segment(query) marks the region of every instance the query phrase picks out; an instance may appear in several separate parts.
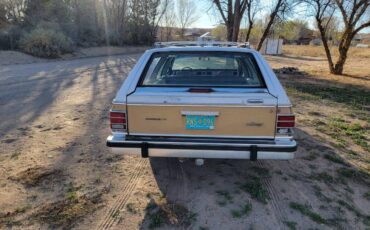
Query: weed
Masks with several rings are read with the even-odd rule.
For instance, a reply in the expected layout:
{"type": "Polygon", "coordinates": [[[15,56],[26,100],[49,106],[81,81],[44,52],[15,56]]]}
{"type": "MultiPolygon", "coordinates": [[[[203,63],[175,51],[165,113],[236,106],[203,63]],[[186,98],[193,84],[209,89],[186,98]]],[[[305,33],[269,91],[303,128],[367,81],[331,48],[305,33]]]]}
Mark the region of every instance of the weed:
{"type": "Polygon", "coordinates": [[[161,227],[165,221],[165,218],[163,213],[162,212],[158,212],[152,215],[150,215],[150,219],[149,228],[152,229],[161,227]]]}
{"type": "Polygon", "coordinates": [[[360,171],[354,169],[348,168],[339,168],[337,171],[339,178],[342,182],[345,181],[345,178],[350,179],[351,179],[354,181],[368,185],[370,185],[370,182],[368,181],[369,177],[368,175],[360,171]]]}
{"type": "Polygon", "coordinates": [[[312,211],[310,206],[301,204],[294,202],[290,202],[290,208],[291,208],[298,211],[302,214],[307,216],[312,220],[317,223],[322,224],[326,224],[326,220],[319,215],[319,214],[312,211]]]}
{"type": "Polygon", "coordinates": [[[364,198],[370,201],[370,191],[365,193],[363,195],[364,198]]]}
{"type": "Polygon", "coordinates": [[[167,201],[159,200],[159,203],[157,203],[153,200],[148,204],[146,209],[149,215],[149,228],[156,228],[160,227],[164,224],[180,227],[181,226],[185,227],[189,225],[196,220],[197,214],[189,211],[187,208],[181,205],[173,203],[168,203],[167,201]]]}
{"type": "Polygon", "coordinates": [[[321,116],[323,115],[319,112],[315,111],[310,111],[309,110],[308,115],[315,116],[321,116]]]}
{"type": "Polygon", "coordinates": [[[251,196],[251,197],[256,199],[261,202],[266,204],[268,199],[269,199],[269,195],[268,192],[262,183],[260,177],[254,176],[249,176],[246,182],[240,185],[239,188],[246,192],[248,192],[251,196]]]}
{"type": "Polygon", "coordinates": [[[11,158],[12,159],[17,160],[19,156],[20,156],[22,152],[20,150],[16,150],[12,153],[11,158]]]}
{"type": "Polygon", "coordinates": [[[269,177],[270,175],[269,170],[265,168],[261,167],[260,167],[255,166],[251,168],[251,172],[252,171],[259,176],[265,176],[269,177]]]}
{"type": "Polygon", "coordinates": [[[283,172],[281,170],[278,170],[274,172],[279,175],[283,175],[283,172]]]}
{"type": "Polygon", "coordinates": [[[207,227],[201,226],[197,229],[200,230],[209,230],[209,228],[207,227]]]}
{"type": "Polygon", "coordinates": [[[19,207],[15,209],[15,213],[20,214],[20,213],[24,213],[32,207],[30,205],[26,205],[26,206],[19,207]]]}
{"type": "Polygon", "coordinates": [[[77,198],[77,192],[79,188],[74,186],[72,182],[71,182],[67,184],[66,191],[65,195],[66,199],[71,200],[76,200],[77,198]]]}
{"type": "Polygon", "coordinates": [[[337,156],[333,154],[326,154],[325,153],[324,158],[335,163],[344,165],[348,165],[343,159],[338,156],[337,156]]]}
{"type": "Polygon", "coordinates": [[[252,208],[252,205],[249,203],[244,205],[237,210],[231,210],[231,215],[232,213],[233,218],[239,218],[245,215],[247,215],[251,212],[252,208]]]}
{"type": "Polygon", "coordinates": [[[335,182],[335,179],[330,175],[325,172],[320,172],[322,173],[316,173],[309,176],[309,179],[315,180],[327,183],[328,184],[335,182]]]}
{"type": "Polygon", "coordinates": [[[232,198],[229,192],[225,190],[217,190],[216,193],[220,196],[224,198],[225,200],[230,201],[232,200],[232,198]]]}
{"type": "Polygon", "coordinates": [[[69,199],[63,199],[56,202],[50,203],[46,203],[37,209],[32,216],[36,220],[42,223],[44,222],[50,225],[49,228],[52,229],[72,229],[72,226],[78,221],[83,218],[87,215],[92,213],[100,207],[102,193],[91,192],[91,194],[87,194],[80,196],[73,200],[69,199]]]}
{"type": "Polygon", "coordinates": [[[297,229],[296,225],[297,227],[297,223],[293,221],[284,221],[284,224],[291,230],[296,230],[297,229]]]}
{"type": "Polygon", "coordinates": [[[303,157],[304,160],[312,161],[316,159],[318,157],[314,154],[312,153],[307,156],[303,157]]]}
{"type": "Polygon", "coordinates": [[[137,209],[133,203],[128,203],[126,206],[126,208],[130,213],[135,214],[137,213],[137,209]]]}
{"type": "Polygon", "coordinates": [[[219,201],[217,201],[217,204],[221,207],[222,207],[226,206],[227,202],[223,200],[219,201]]]}
{"type": "Polygon", "coordinates": [[[324,201],[328,203],[332,202],[332,199],[331,199],[323,194],[321,188],[317,185],[313,185],[313,188],[316,196],[322,201],[324,201]]]}
{"type": "Polygon", "coordinates": [[[337,202],[340,206],[344,207],[350,211],[351,211],[357,215],[355,216],[361,217],[362,215],[354,206],[342,200],[338,200],[337,202]]]}

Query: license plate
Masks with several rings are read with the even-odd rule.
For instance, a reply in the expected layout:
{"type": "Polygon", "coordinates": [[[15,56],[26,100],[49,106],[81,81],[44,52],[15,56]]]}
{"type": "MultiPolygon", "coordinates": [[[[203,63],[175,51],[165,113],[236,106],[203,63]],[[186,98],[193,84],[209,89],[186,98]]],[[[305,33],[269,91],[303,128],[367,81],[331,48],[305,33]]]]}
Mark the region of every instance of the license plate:
{"type": "Polygon", "coordinates": [[[186,129],[201,130],[213,130],[215,127],[215,116],[194,115],[193,115],[186,115],[186,129]]]}

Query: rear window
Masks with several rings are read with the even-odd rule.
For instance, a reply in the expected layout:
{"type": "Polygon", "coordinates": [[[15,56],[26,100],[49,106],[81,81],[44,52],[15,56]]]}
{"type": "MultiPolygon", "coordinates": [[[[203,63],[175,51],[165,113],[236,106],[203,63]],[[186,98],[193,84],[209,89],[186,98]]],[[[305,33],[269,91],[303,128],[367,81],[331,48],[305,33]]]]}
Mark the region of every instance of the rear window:
{"type": "Polygon", "coordinates": [[[246,53],[203,52],[183,52],[175,53],[157,53],[152,56],[147,66],[141,82],[141,86],[170,87],[168,86],[189,87],[264,87],[264,82],[253,55],[246,53]]]}

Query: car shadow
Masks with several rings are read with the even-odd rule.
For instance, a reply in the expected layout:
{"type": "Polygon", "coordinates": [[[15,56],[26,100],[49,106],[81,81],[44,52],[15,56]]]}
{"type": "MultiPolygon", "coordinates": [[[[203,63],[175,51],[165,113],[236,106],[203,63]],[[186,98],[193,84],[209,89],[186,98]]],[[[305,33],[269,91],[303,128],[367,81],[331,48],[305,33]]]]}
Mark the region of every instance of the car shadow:
{"type": "Polygon", "coordinates": [[[287,222],[295,222],[301,228],[329,227],[350,228],[350,226],[359,226],[349,213],[342,212],[337,215],[338,204],[344,199],[362,216],[366,217],[370,210],[364,203],[352,202],[360,199],[370,206],[370,202],[362,198],[358,192],[348,193],[352,189],[358,191],[366,191],[366,187],[370,185],[369,176],[361,173],[338,155],[335,149],[320,141],[303,130],[297,129],[296,135],[299,145],[295,159],[286,161],[274,161],[270,160],[262,161],[211,159],[206,159],[203,166],[196,166],[193,160],[189,159],[182,162],[174,158],[150,158],[150,163],[155,180],[161,194],[158,198],[153,194],[140,229],[146,229],[154,224],[162,229],[279,229],[287,229],[287,222]],[[322,218],[322,223],[314,221],[295,209],[294,204],[307,205],[322,218]],[[185,207],[188,213],[178,212],[170,207],[185,207]],[[176,222],[168,221],[169,217],[181,220],[176,222]],[[155,222],[158,212],[161,216],[159,222],[155,222]],[[244,209],[250,205],[250,211],[244,209]],[[188,217],[187,221],[184,221],[184,216],[188,217]]]}

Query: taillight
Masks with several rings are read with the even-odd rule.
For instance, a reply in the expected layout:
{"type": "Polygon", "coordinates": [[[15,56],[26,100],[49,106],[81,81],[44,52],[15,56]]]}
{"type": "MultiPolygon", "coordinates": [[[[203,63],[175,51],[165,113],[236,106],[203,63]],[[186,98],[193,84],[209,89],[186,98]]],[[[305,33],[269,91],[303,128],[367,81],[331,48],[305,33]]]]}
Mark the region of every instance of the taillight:
{"type": "Polygon", "coordinates": [[[127,131],[127,120],[126,111],[110,111],[110,126],[113,132],[114,131],[119,132],[123,132],[127,131]]]}
{"type": "Polygon", "coordinates": [[[291,128],[295,127],[295,117],[292,113],[291,107],[281,107],[283,108],[278,108],[277,120],[276,129],[277,127],[276,131],[277,135],[290,135],[292,132],[291,128]]]}

